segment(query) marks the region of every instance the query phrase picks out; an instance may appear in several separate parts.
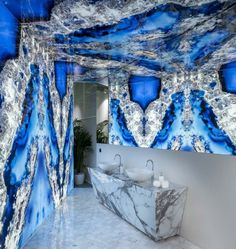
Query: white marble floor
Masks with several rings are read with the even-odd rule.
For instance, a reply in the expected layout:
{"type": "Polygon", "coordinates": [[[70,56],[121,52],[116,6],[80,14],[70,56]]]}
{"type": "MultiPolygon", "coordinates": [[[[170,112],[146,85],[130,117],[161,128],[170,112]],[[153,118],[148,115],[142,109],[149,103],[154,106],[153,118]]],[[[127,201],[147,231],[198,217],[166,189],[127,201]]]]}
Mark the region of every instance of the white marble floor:
{"type": "Polygon", "coordinates": [[[108,249],[200,249],[184,239],[178,236],[167,240],[156,243],[150,239],[145,235],[121,219],[98,203],[93,194],[92,188],[76,188],[66,200],[60,209],[57,210],[37,231],[25,246],[24,249],[108,249]]]}

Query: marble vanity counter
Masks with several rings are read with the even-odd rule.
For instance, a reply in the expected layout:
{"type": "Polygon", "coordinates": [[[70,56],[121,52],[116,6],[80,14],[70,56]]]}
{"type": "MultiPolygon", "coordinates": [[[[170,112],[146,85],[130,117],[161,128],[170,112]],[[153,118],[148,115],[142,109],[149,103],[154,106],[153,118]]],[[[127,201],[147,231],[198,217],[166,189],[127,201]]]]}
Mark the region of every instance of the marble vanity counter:
{"type": "Polygon", "coordinates": [[[163,189],[154,187],[151,182],[141,183],[137,183],[130,179],[124,175],[114,174],[109,175],[103,172],[99,169],[90,168],[89,171],[94,191],[97,198],[103,205],[147,235],[151,238],[156,241],[167,238],[179,234],[186,198],[187,188],[179,185],[173,184],[172,183],[168,189],[163,189]]]}
{"type": "Polygon", "coordinates": [[[108,174],[104,172],[98,168],[95,170],[101,173],[106,175],[107,176],[111,176],[114,178],[125,182],[125,185],[130,186],[132,185],[138,188],[142,188],[148,191],[150,191],[156,193],[161,193],[172,190],[182,190],[187,188],[173,183],[172,184],[171,182],[169,188],[166,189],[154,187],[152,181],[140,182],[136,182],[131,179],[127,176],[123,174],[114,173],[112,174],[108,174]]]}

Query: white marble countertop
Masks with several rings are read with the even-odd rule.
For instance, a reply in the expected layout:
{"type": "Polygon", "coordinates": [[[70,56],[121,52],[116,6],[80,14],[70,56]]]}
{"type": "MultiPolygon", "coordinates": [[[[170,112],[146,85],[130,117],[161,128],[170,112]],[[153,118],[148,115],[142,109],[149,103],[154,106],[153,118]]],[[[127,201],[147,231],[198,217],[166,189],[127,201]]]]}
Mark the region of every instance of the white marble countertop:
{"type": "Polygon", "coordinates": [[[153,180],[148,181],[144,182],[137,182],[133,180],[124,174],[116,173],[109,173],[105,172],[101,169],[97,167],[94,169],[109,176],[116,178],[116,179],[124,181],[127,185],[131,186],[133,185],[144,189],[153,192],[157,193],[161,193],[174,190],[182,190],[187,189],[187,187],[182,185],[177,184],[170,182],[170,184],[169,188],[160,188],[153,186],[153,180]]]}

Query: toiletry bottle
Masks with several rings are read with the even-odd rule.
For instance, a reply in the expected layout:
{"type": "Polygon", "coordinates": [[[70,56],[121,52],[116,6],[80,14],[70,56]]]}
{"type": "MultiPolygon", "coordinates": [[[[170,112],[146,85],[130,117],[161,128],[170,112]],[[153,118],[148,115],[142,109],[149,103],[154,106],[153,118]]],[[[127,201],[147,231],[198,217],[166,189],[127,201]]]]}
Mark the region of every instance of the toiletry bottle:
{"type": "Polygon", "coordinates": [[[165,179],[162,171],[161,171],[159,175],[159,181],[162,183],[165,179]]]}

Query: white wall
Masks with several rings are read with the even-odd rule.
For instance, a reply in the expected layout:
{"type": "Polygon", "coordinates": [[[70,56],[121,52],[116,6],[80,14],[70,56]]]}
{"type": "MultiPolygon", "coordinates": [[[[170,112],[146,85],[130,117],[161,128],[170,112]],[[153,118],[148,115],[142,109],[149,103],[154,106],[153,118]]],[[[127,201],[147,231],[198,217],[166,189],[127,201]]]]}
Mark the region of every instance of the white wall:
{"type": "Polygon", "coordinates": [[[97,144],[97,161],[112,161],[116,152],[121,154],[124,165],[131,166],[144,167],[145,163],[147,159],[153,159],[158,170],[161,169],[168,179],[173,182],[184,185],[188,187],[188,196],[182,226],[181,235],[203,249],[236,249],[236,158],[227,156],[203,154],[199,153],[181,152],[162,150],[138,148],[110,145],[97,144]],[[102,152],[98,152],[101,147],[102,152]]]}

